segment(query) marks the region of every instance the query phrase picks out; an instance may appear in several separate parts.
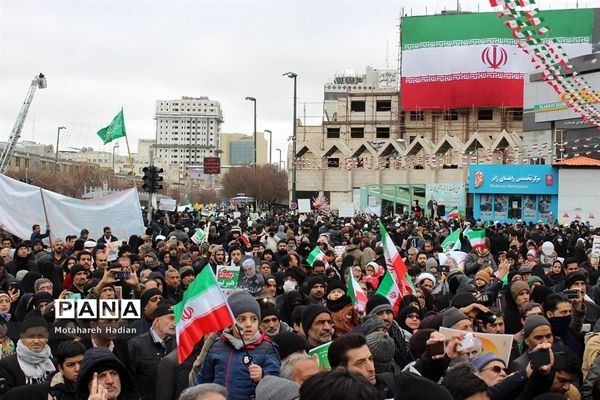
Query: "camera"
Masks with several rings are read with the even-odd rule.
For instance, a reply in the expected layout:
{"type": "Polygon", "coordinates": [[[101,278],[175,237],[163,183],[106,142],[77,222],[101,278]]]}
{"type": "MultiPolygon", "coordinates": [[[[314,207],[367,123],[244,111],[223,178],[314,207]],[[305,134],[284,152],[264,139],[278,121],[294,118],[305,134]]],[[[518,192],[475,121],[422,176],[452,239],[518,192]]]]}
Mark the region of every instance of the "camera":
{"type": "Polygon", "coordinates": [[[115,279],[123,281],[129,279],[130,277],[130,272],[124,271],[115,271],[114,273],[114,277],[115,279]]]}

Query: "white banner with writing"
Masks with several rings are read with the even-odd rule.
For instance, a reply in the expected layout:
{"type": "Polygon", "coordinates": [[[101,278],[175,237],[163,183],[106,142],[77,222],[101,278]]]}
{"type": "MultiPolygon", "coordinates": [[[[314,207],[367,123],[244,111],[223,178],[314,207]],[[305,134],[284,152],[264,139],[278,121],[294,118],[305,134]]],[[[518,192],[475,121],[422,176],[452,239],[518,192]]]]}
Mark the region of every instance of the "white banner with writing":
{"type": "Polygon", "coordinates": [[[138,195],[136,188],[126,190],[98,198],[87,200],[75,199],[15,180],[0,174],[0,226],[9,232],[23,239],[30,239],[33,224],[40,224],[43,233],[46,220],[44,210],[45,206],[52,239],[57,238],[63,239],[68,235],[78,235],[83,227],[90,231],[90,238],[97,239],[103,235],[103,226],[111,226],[112,234],[123,240],[127,240],[132,235],[141,235],[144,231],[144,227],[138,195]]]}

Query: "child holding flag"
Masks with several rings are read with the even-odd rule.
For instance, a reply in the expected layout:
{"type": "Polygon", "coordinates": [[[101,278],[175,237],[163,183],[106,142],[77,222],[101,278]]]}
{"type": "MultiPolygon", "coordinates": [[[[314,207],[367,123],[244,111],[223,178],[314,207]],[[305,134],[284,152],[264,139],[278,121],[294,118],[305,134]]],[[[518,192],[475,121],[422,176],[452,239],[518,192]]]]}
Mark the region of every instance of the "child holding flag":
{"type": "Polygon", "coordinates": [[[194,384],[209,383],[217,383],[226,387],[230,400],[247,400],[254,396],[256,385],[265,375],[274,375],[278,376],[281,362],[276,348],[265,334],[259,330],[260,307],[257,301],[246,291],[240,291],[232,294],[227,301],[235,319],[235,323],[229,329],[225,329],[209,350],[194,384]]]}

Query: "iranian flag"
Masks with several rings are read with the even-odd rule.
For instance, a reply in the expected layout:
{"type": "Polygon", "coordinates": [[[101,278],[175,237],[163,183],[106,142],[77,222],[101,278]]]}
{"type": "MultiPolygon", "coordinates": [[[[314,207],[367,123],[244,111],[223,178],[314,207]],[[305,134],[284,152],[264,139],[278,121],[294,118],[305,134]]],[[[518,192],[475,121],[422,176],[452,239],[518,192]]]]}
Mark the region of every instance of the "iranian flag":
{"type": "Polygon", "coordinates": [[[385,274],[377,289],[376,294],[381,295],[387,298],[391,305],[395,316],[397,316],[399,312],[402,301],[403,295],[396,281],[389,270],[385,274]]]}
{"type": "Polygon", "coordinates": [[[348,294],[353,304],[357,307],[359,311],[364,312],[366,308],[366,304],[368,300],[366,294],[362,290],[359,284],[356,280],[352,273],[350,273],[350,285],[348,289],[348,294]]]}
{"type": "Polygon", "coordinates": [[[326,262],[326,256],[317,245],[314,248],[309,254],[306,259],[306,262],[311,266],[313,265],[314,261],[319,260],[326,262]]]}
{"type": "MultiPolygon", "coordinates": [[[[380,232],[388,273],[394,279],[389,283],[385,284],[389,286],[389,292],[390,295],[394,293],[394,284],[398,290],[399,289],[401,295],[397,300],[399,302],[401,302],[401,297],[408,294],[416,294],[415,289],[405,264],[403,260],[400,256],[395,245],[380,220],[379,221],[380,232]]],[[[382,288],[382,286],[386,280],[385,276],[378,289],[378,293],[381,290],[388,290],[385,286],[382,288]]],[[[387,299],[396,301],[396,299],[389,298],[387,299]]],[[[391,301],[390,301],[393,306],[395,304],[391,301]]],[[[400,303],[397,303],[398,308],[400,303]]]]}
{"type": "Polygon", "coordinates": [[[176,304],[174,308],[176,327],[177,348],[179,363],[183,362],[192,352],[195,345],[206,335],[231,326],[235,320],[226,300],[217,283],[216,278],[211,268],[204,268],[184,293],[182,301],[176,304]]]}
{"type": "Polygon", "coordinates": [[[485,238],[485,230],[472,230],[467,233],[467,236],[473,249],[478,249],[478,248],[482,249],[486,247],[485,238]]]}
{"type": "MultiPolygon", "coordinates": [[[[534,69],[529,56],[519,49],[511,31],[505,27],[504,23],[495,12],[483,13],[406,17],[402,19],[402,56],[401,99],[403,111],[417,111],[421,109],[443,109],[485,107],[523,107],[523,78],[534,69]]],[[[594,9],[544,10],[544,24],[550,28],[548,38],[556,38],[570,58],[592,52],[592,32],[595,24],[594,9]]]]}

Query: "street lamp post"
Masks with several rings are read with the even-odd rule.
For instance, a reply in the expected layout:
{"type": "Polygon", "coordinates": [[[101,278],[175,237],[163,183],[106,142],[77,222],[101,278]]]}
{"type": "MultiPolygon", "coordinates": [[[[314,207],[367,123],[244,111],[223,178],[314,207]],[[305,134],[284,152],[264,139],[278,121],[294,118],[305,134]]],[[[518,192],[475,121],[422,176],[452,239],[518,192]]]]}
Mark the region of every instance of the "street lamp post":
{"type": "Polygon", "coordinates": [[[294,80],[293,97],[293,126],[292,161],[292,197],[291,202],[297,202],[296,194],[297,196],[296,189],[296,145],[297,133],[296,129],[297,99],[297,74],[293,72],[288,72],[283,75],[293,79],[294,80]]]}
{"type": "Polygon", "coordinates": [[[254,168],[256,173],[257,163],[257,139],[256,135],[257,127],[257,123],[256,98],[252,97],[246,97],[245,99],[253,102],[254,112],[254,117],[253,119],[254,123],[253,127],[254,127],[253,131],[254,151],[254,168]]]}
{"type": "Polygon", "coordinates": [[[66,129],[67,128],[63,126],[59,126],[57,132],[57,139],[55,155],[55,166],[54,170],[55,174],[56,174],[58,166],[58,162],[59,146],[59,139],[60,131],[64,129],[66,129]]]}
{"type": "Polygon", "coordinates": [[[273,164],[272,163],[272,131],[270,130],[265,130],[264,132],[269,134],[269,165],[273,164]]]}
{"type": "Polygon", "coordinates": [[[282,154],[282,150],[278,148],[276,150],[279,154],[278,170],[281,170],[282,154]]]}

